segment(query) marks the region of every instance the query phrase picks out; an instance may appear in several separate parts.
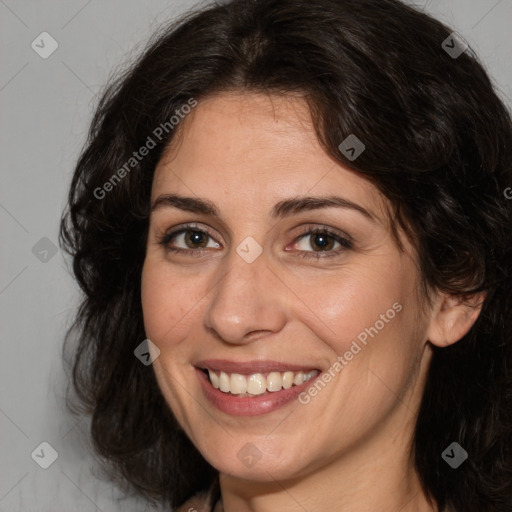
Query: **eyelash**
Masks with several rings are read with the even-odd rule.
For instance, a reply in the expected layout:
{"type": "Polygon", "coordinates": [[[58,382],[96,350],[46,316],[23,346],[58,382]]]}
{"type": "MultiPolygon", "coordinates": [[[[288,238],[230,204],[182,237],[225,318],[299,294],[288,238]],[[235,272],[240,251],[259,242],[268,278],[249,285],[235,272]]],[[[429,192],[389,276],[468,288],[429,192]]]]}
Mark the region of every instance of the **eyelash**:
{"type": "MultiPolygon", "coordinates": [[[[341,245],[342,249],[326,251],[298,251],[298,256],[307,259],[317,259],[336,256],[348,249],[352,249],[352,242],[348,239],[341,236],[336,232],[326,227],[321,227],[310,229],[306,227],[303,232],[296,237],[295,242],[296,243],[306,236],[320,234],[329,236],[341,245]]],[[[208,230],[200,228],[197,225],[189,224],[169,233],[166,233],[158,237],[157,243],[165,248],[166,252],[179,253],[185,253],[197,257],[201,256],[202,248],[194,249],[183,249],[169,246],[170,241],[175,237],[183,233],[190,231],[198,232],[214,238],[208,230]]]]}

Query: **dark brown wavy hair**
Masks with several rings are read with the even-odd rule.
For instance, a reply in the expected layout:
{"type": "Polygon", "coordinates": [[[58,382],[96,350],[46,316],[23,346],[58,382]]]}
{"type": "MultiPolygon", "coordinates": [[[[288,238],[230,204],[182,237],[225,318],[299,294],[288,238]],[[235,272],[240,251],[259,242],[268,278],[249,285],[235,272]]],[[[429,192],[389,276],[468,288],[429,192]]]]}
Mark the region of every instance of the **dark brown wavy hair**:
{"type": "Polygon", "coordinates": [[[177,505],[214,482],[217,474],[186,437],[163,398],[151,366],[142,365],[133,351],[146,337],[142,317],[140,282],[147,237],[151,187],[155,166],[177,129],[169,129],[150,151],[104,194],[98,192],[159,127],[190,101],[232,90],[281,94],[299,94],[308,101],[318,138],[326,152],[370,181],[391,201],[395,222],[413,239],[425,287],[465,297],[481,291],[487,293],[479,318],[466,336],[450,347],[435,349],[415,430],[414,459],[425,494],[441,508],[449,505],[462,512],[510,512],[512,508],[512,204],[505,191],[512,186],[512,121],[484,69],[470,49],[453,59],[441,45],[453,31],[429,16],[396,0],[236,0],[190,12],[159,31],[138,59],[106,88],[92,121],[87,142],[73,174],[67,206],[61,220],[60,244],[72,256],[73,272],[83,292],[81,305],[66,337],[64,354],[72,377],[68,404],[75,411],[90,414],[93,446],[118,482],[154,503],[177,505]],[[440,457],[444,449],[456,440],[470,456],[458,469],[453,469],[440,457]],[[344,157],[337,146],[351,133],[365,143],[366,150],[353,162],[344,157]]]}

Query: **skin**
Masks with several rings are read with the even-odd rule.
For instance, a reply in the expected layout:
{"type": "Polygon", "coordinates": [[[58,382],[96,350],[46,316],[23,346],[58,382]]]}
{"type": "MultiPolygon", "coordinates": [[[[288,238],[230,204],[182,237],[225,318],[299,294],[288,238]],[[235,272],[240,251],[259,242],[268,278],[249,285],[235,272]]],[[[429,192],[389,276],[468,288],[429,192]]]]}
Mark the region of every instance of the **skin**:
{"type": "Polygon", "coordinates": [[[152,189],[152,202],[162,194],[171,193],[208,199],[218,207],[221,219],[166,206],[151,213],[146,256],[142,274],[142,301],[146,334],[161,351],[153,366],[163,395],[185,432],[209,463],[219,470],[225,512],[304,511],[380,512],[436,511],[421,491],[410,453],[414,425],[434,344],[444,346],[460,340],[477,318],[479,310],[440,293],[432,293],[432,307],[421,297],[417,260],[412,246],[402,234],[403,253],[396,247],[386,213],[389,203],[373,184],[328,156],[317,141],[306,103],[300,97],[228,92],[201,101],[179,126],[179,132],[157,166],[152,189]],[[306,406],[295,401],[271,413],[250,417],[234,417],[219,411],[204,396],[193,365],[203,359],[276,360],[328,371],[364,329],[374,325],[396,302],[403,307],[306,406]],[[376,220],[348,208],[315,209],[273,220],[269,213],[276,202],[295,196],[328,196],[333,192],[365,208],[376,220]],[[157,238],[189,222],[197,223],[199,229],[210,229],[212,237],[204,235],[205,249],[179,235],[169,244],[190,253],[168,253],[157,238]],[[354,246],[347,249],[332,241],[327,252],[320,250],[315,235],[301,235],[303,227],[326,228],[350,235],[354,246]],[[248,264],[235,250],[250,235],[263,248],[260,256],[248,264]],[[249,469],[236,456],[245,443],[253,443],[262,458],[249,469]],[[325,255],[329,250],[337,255],[315,259],[300,258],[300,253],[325,255]]]}

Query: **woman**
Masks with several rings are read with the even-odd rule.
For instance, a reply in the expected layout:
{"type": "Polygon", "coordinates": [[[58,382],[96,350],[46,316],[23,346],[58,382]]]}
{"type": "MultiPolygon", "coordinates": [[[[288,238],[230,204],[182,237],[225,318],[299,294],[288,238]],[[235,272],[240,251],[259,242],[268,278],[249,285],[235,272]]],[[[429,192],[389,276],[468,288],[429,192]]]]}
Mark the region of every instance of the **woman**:
{"type": "Polygon", "coordinates": [[[98,453],[112,469],[112,475],[151,501],[184,510],[247,511],[507,511],[512,507],[512,334],[509,320],[512,312],[512,205],[504,192],[512,182],[512,123],[482,67],[460,38],[441,23],[395,0],[237,0],[191,13],[162,32],[135,65],[105,92],[92,124],[88,143],[77,165],[61,227],[61,243],[74,258],[74,273],[84,292],[83,303],[68,337],[75,334],[79,343],[72,355],[74,387],[85,410],[92,414],[92,436],[98,453]]]}

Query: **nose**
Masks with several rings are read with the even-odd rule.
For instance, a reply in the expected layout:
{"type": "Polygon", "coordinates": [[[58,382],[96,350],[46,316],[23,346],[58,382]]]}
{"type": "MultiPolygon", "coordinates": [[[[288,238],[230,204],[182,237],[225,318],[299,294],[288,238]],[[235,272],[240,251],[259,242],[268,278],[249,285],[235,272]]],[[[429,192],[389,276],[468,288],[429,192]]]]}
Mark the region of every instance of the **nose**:
{"type": "Polygon", "coordinates": [[[264,333],[272,333],[279,332],[286,323],[285,296],[289,292],[285,285],[274,274],[267,265],[265,251],[255,260],[249,264],[233,249],[226,263],[225,271],[212,293],[211,300],[204,317],[205,328],[227,344],[246,344],[261,338],[264,333]]]}

